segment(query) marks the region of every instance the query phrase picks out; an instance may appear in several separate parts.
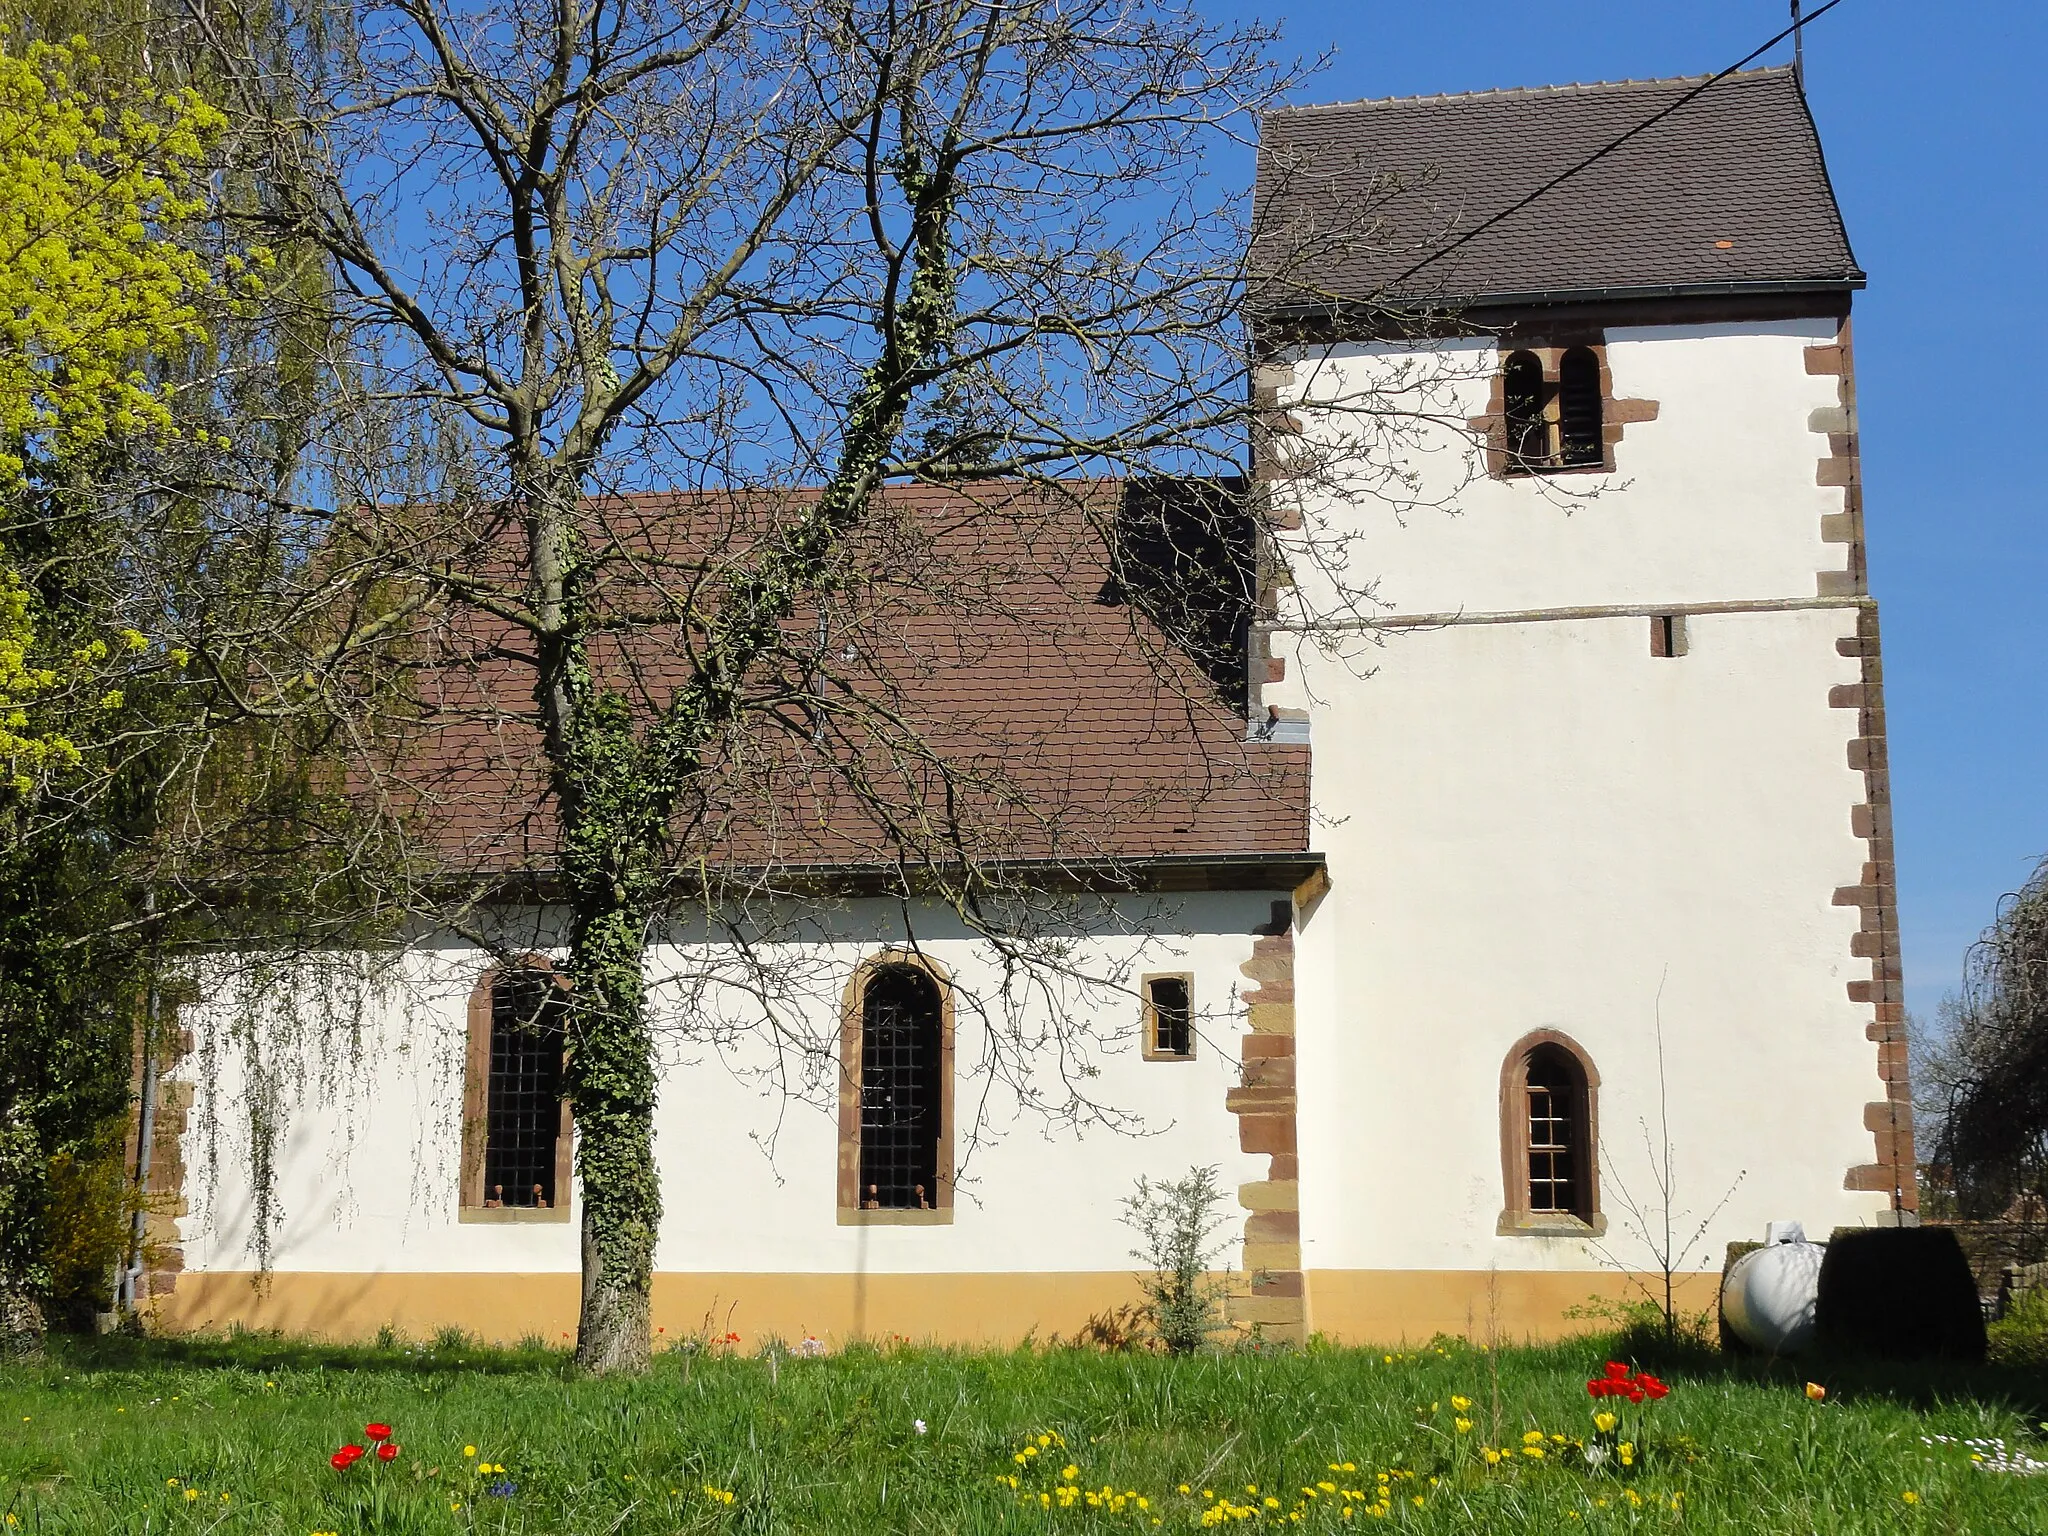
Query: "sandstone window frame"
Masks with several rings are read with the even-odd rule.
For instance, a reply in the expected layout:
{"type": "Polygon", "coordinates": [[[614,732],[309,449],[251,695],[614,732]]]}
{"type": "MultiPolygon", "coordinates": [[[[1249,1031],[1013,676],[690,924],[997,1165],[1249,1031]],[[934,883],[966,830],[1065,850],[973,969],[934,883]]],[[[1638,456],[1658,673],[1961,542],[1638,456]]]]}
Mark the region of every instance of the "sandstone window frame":
{"type": "Polygon", "coordinates": [[[1140,978],[1142,1059],[1148,1062],[1182,1062],[1195,1060],[1197,1053],[1195,978],[1191,971],[1144,973],[1140,978]],[[1155,983],[1179,983],[1185,990],[1185,1050],[1163,1049],[1160,1042],[1160,1018],[1154,992],[1155,983]]]}
{"type": "Polygon", "coordinates": [[[506,964],[490,966],[479,976],[468,1000],[457,1222],[464,1224],[566,1224],[572,1219],[574,1124],[569,1098],[564,1093],[554,1155],[555,1199],[550,1207],[486,1206],[485,1175],[489,1118],[489,1090],[496,987],[502,977],[517,974],[535,974],[549,977],[565,993],[569,982],[544,955],[528,954],[506,964]]]}
{"type": "Polygon", "coordinates": [[[1499,1236],[1598,1237],[1607,1231],[1607,1219],[1600,1207],[1598,1107],[1600,1076],[1589,1054],[1570,1036],[1553,1028],[1529,1032],[1517,1041],[1503,1060],[1498,1086],[1504,1204],[1496,1229],[1499,1236]],[[1574,1146],[1576,1195],[1572,1212],[1531,1209],[1530,1067],[1539,1060],[1567,1064],[1575,1080],[1577,1141],[1574,1146]]]}
{"type": "Polygon", "coordinates": [[[837,1225],[951,1225],[954,1219],[955,1145],[955,1011],[953,981],[945,966],[919,950],[894,946],[869,955],[857,965],[843,992],[840,1025],[839,1115],[836,1205],[837,1225]],[[896,967],[921,971],[936,988],[939,1001],[939,1125],[936,1140],[935,1189],[930,1208],[864,1209],[861,1201],[863,1053],[866,994],[876,976],[896,967]]]}
{"type": "Polygon", "coordinates": [[[1486,413],[1467,421],[1483,448],[1487,476],[1495,480],[1515,481],[1610,473],[1617,469],[1616,453],[1626,425],[1657,419],[1658,402],[1615,397],[1604,330],[1562,325],[1541,333],[1533,326],[1511,328],[1500,336],[1486,413]],[[1581,388],[1571,392],[1580,402],[1579,417],[1591,416],[1579,435],[1597,435],[1598,457],[1572,446],[1564,417],[1568,357],[1575,373],[1590,363],[1597,377],[1597,393],[1581,388]],[[1524,373],[1532,364],[1538,376],[1532,396],[1524,373]],[[1528,435],[1532,430],[1540,435],[1532,454],[1528,435]]]}

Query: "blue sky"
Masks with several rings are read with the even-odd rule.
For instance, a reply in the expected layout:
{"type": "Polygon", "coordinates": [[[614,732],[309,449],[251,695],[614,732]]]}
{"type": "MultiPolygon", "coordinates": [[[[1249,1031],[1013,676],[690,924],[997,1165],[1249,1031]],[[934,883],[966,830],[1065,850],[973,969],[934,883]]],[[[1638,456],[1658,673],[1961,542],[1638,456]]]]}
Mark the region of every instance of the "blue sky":
{"type": "MultiPolygon", "coordinates": [[[[1965,947],[2048,847],[2048,651],[2042,637],[2048,581],[2048,191],[2048,95],[2040,71],[2048,52],[2048,7],[2037,0],[1983,0],[1969,7],[1847,0],[1814,24],[1807,43],[1807,87],[1855,249],[1871,285],[1855,302],[1855,332],[1872,583],[1882,614],[1908,1004],[1924,1019],[1958,980],[1965,947]]],[[[1659,0],[1470,0],[1425,6],[1301,0],[1284,13],[1290,52],[1336,56],[1299,99],[1326,100],[1717,72],[1787,23],[1786,0],[1721,0],[1705,5],[1659,0]]],[[[1209,14],[1272,15],[1263,7],[1210,0],[1209,14]]]]}

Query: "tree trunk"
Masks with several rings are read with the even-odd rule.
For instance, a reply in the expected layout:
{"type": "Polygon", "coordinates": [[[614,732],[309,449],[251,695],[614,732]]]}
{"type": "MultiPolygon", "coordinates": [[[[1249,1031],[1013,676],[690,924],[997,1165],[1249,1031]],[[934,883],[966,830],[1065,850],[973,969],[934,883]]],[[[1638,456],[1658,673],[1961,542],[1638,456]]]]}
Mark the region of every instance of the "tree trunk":
{"type": "Polygon", "coordinates": [[[653,1148],[653,1115],[656,1098],[654,1043],[645,1013],[644,919],[614,903],[606,911],[575,914],[569,958],[571,981],[568,1087],[577,1133],[576,1156],[582,1206],[582,1292],[576,1358],[582,1368],[597,1373],[640,1371],[648,1365],[651,1345],[650,1301],[654,1250],[661,1214],[661,1196],[653,1148]]]}

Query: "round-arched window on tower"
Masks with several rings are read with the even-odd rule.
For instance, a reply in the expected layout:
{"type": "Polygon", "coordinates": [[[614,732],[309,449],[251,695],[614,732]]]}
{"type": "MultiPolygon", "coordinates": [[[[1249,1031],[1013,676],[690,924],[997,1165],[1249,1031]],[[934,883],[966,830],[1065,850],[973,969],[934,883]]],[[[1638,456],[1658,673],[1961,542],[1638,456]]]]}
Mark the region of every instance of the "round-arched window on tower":
{"type": "Polygon", "coordinates": [[[1581,346],[1568,349],[1561,358],[1559,378],[1559,427],[1561,463],[1568,467],[1596,466],[1604,463],[1603,402],[1599,359],[1590,347],[1581,346]]]}

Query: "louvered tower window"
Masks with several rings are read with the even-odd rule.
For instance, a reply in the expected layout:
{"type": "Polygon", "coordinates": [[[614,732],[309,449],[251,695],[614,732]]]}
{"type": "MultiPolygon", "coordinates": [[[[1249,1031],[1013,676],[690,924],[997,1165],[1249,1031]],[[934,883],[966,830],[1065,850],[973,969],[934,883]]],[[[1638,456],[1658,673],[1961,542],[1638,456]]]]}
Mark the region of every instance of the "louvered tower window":
{"type": "Polygon", "coordinates": [[[1599,359],[1590,348],[1582,346],[1566,350],[1560,362],[1558,391],[1560,458],[1563,467],[1599,466],[1604,460],[1601,377],[1599,359]]]}
{"type": "Polygon", "coordinates": [[[1549,467],[1552,460],[1549,423],[1544,409],[1545,384],[1541,360],[1532,352],[1519,351],[1510,355],[1503,365],[1502,385],[1507,455],[1511,469],[1528,471],[1549,467]]]}

